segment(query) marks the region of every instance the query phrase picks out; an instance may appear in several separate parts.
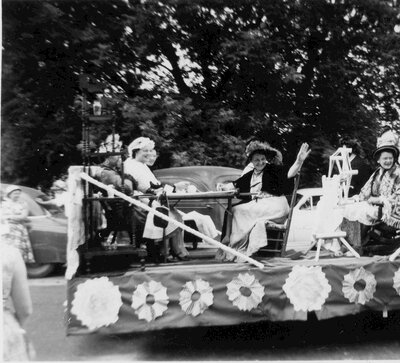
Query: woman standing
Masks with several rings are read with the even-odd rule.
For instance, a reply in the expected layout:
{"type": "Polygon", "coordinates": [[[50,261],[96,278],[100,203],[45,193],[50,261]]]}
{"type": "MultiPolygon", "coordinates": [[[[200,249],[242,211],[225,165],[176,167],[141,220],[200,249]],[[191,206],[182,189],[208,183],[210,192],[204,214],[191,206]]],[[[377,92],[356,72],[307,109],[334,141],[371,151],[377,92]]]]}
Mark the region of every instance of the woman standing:
{"type": "MultiPolygon", "coordinates": [[[[285,218],[289,212],[289,206],[286,198],[284,195],[284,187],[287,178],[292,178],[298,173],[304,161],[310,153],[308,144],[303,144],[297,156],[296,162],[292,166],[287,173],[284,170],[281,160],[279,151],[273,148],[267,143],[263,143],[255,141],[249,145],[248,152],[249,159],[255,168],[243,175],[231,185],[226,185],[221,189],[228,190],[232,188],[237,188],[240,193],[251,193],[251,195],[243,197],[241,203],[233,207],[232,214],[232,229],[230,235],[225,236],[223,243],[227,244],[231,247],[249,256],[253,254],[268,243],[265,228],[265,222],[269,220],[274,221],[279,221],[285,218]]],[[[235,260],[234,256],[219,249],[217,256],[218,259],[229,260],[235,260]]]]}
{"type": "Polygon", "coordinates": [[[25,263],[34,263],[35,260],[26,225],[28,213],[28,207],[26,202],[21,200],[21,189],[17,186],[10,185],[6,190],[6,199],[2,204],[2,215],[1,219],[2,227],[2,241],[16,248],[20,251],[25,263]]]}
{"type": "Polygon", "coordinates": [[[2,256],[2,273],[3,295],[3,355],[4,361],[26,361],[33,358],[33,349],[28,342],[26,337],[26,333],[23,329],[23,325],[26,320],[32,313],[32,306],[27,279],[26,267],[18,250],[10,246],[5,245],[1,245],[0,249],[2,256]]]}

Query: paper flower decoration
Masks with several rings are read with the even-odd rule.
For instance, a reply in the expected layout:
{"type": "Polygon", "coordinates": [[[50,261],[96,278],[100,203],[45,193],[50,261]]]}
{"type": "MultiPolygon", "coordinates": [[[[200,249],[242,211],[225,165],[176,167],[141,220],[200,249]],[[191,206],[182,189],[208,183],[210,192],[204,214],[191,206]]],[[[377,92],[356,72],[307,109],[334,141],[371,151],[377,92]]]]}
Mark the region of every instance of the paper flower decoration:
{"type": "Polygon", "coordinates": [[[373,274],[362,267],[351,271],[346,275],[344,277],[343,286],[342,290],[344,295],[349,301],[364,305],[367,302],[372,299],[375,292],[377,283],[373,274]]]}
{"type": "Polygon", "coordinates": [[[227,295],[230,301],[242,311],[249,311],[258,306],[261,302],[264,295],[264,288],[255,277],[255,276],[248,273],[239,274],[237,278],[234,278],[231,282],[227,284],[227,295]]]}
{"type": "Polygon", "coordinates": [[[197,316],[203,313],[207,308],[213,304],[213,296],[212,289],[209,284],[209,283],[201,279],[196,280],[187,282],[184,286],[180,293],[180,297],[179,302],[183,311],[188,315],[197,316]]]}
{"type": "Polygon", "coordinates": [[[131,305],[139,319],[144,320],[148,322],[155,320],[157,317],[162,316],[167,307],[169,300],[167,293],[167,289],[159,282],[153,281],[141,283],[134,292],[132,298],[132,303],[131,305]]]}
{"type": "Polygon", "coordinates": [[[320,310],[327,298],[331,290],[331,287],[320,266],[313,266],[309,267],[296,265],[293,268],[285,282],[283,289],[290,301],[296,311],[309,311],[320,310]]]}
{"type": "Polygon", "coordinates": [[[400,269],[394,274],[393,281],[393,286],[397,293],[398,294],[400,295],[400,269]]]}
{"type": "Polygon", "coordinates": [[[118,313],[122,303],[121,294],[118,287],[113,284],[107,277],[102,277],[100,278],[90,279],[78,285],[72,304],[71,312],[85,325],[91,330],[115,323],[118,319],[118,313]]]}

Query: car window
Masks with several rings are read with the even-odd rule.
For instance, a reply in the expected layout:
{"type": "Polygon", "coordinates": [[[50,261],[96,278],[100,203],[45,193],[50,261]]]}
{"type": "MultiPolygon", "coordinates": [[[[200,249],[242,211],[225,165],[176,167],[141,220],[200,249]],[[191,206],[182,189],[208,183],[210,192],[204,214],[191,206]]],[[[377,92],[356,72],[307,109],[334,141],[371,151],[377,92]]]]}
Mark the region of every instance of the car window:
{"type": "Polygon", "coordinates": [[[202,192],[208,191],[208,189],[204,184],[192,179],[186,178],[182,178],[167,176],[158,176],[158,180],[159,180],[163,183],[168,184],[172,186],[176,183],[184,181],[186,181],[195,186],[197,189],[198,190],[202,192]]]}
{"type": "Polygon", "coordinates": [[[240,174],[236,174],[238,175],[224,175],[217,178],[215,180],[214,190],[216,190],[217,184],[220,183],[228,183],[236,181],[240,176],[240,174]]]}
{"type": "Polygon", "coordinates": [[[309,196],[305,201],[300,207],[300,210],[315,210],[317,207],[317,205],[321,197],[322,196],[309,196]]]}

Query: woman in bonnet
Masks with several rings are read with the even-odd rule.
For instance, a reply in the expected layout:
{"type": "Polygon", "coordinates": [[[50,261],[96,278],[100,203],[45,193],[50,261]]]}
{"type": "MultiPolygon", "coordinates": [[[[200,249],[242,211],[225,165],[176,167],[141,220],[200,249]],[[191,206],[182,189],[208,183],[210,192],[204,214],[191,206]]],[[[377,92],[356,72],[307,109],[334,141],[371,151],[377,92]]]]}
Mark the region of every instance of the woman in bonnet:
{"type": "Polygon", "coordinates": [[[366,225],[371,225],[381,220],[390,227],[400,228],[400,216],[396,212],[396,205],[399,201],[396,202],[400,195],[400,166],[398,163],[399,154],[398,143],[398,137],[392,130],[388,130],[381,135],[377,141],[377,147],[373,154],[373,156],[379,166],[372,174],[358,195],[352,196],[358,203],[347,205],[344,210],[344,217],[351,221],[357,221],[366,225]]]}
{"type": "MultiPolygon", "coordinates": [[[[137,182],[137,190],[142,193],[160,195],[163,191],[163,187],[150,169],[147,164],[149,157],[151,157],[155,145],[153,140],[146,137],[139,137],[132,142],[128,147],[128,158],[124,164],[124,169],[125,173],[132,176],[137,182]]],[[[136,215],[138,219],[142,224],[143,230],[143,238],[158,241],[162,240],[163,236],[163,229],[153,225],[153,216],[140,208],[135,207],[136,215]]],[[[172,249],[177,258],[183,260],[187,260],[189,254],[185,247],[182,234],[178,227],[168,223],[165,233],[165,238],[171,238],[172,249]]],[[[182,221],[181,215],[173,210],[169,210],[169,216],[177,220],[182,221]]],[[[166,255],[168,260],[172,260],[172,256],[168,256],[168,251],[162,251],[166,255]]],[[[141,199],[141,202],[146,203],[151,202],[147,199],[141,199]]],[[[159,205],[157,201],[153,201],[152,207],[159,205]]]]}

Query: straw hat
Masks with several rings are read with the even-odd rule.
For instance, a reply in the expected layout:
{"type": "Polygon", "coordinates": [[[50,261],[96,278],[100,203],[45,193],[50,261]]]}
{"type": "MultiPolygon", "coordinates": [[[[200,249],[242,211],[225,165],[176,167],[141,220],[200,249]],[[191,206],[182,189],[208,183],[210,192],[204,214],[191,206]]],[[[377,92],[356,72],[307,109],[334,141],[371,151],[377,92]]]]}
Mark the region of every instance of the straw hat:
{"type": "Polygon", "coordinates": [[[283,159],[282,154],[280,151],[272,147],[268,142],[254,141],[250,142],[246,148],[245,152],[247,156],[250,160],[255,153],[259,153],[264,154],[267,158],[268,159],[272,159],[271,162],[275,164],[282,164],[283,159]]]}

